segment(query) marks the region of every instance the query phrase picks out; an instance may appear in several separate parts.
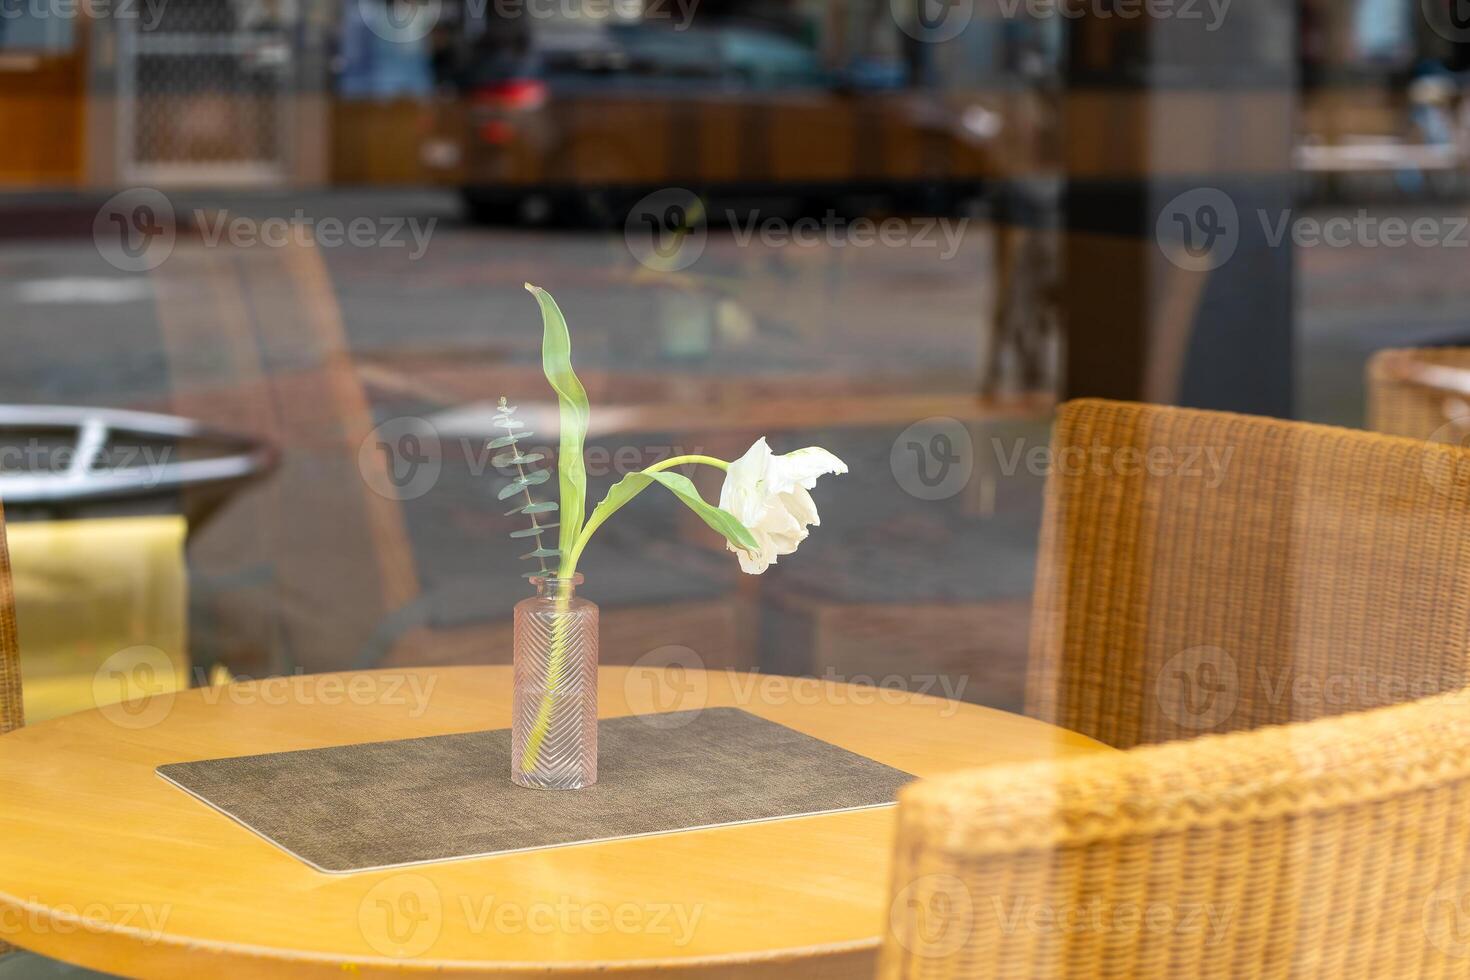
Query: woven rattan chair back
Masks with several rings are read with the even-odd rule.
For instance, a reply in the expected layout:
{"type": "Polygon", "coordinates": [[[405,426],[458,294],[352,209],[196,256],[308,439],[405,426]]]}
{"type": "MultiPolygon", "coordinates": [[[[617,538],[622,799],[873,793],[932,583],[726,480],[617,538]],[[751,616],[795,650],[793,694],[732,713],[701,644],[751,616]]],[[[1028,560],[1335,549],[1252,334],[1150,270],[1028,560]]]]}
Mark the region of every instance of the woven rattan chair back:
{"type": "Polygon", "coordinates": [[[1119,748],[1359,711],[1458,688],[1470,682],[1470,450],[1365,432],[1222,413],[1092,400],[1064,404],[1056,424],[1037,572],[1027,698],[1031,713],[1119,748]]]}
{"type": "Polygon", "coordinates": [[[1140,980],[1287,978],[1370,980],[1470,977],[1470,690],[1370,712],[1045,763],[990,768],[915,784],[901,794],[890,920],[878,968],[882,978],[1134,978],[1140,980]]]}
{"type": "Polygon", "coordinates": [[[16,620],[14,586],[5,534],[3,505],[0,505],[0,735],[24,724],[21,682],[21,668],[16,620]]]}
{"type": "MultiPolygon", "coordinates": [[[[24,725],[21,679],[21,668],[15,608],[14,586],[5,532],[3,504],[0,504],[0,735],[24,725]]],[[[10,952],[12,947],[0,940],[0,957],[10,952]]]]}
{"type": "Polygon", "coordinates": [[[1415,349],[1395,349],[1380,351],[1369,362],[1366,374],[1368,401],[1368,428],[1386,434],[1459,443],[1470,437],[1470,347],[1444,347],[1415,349]]]}

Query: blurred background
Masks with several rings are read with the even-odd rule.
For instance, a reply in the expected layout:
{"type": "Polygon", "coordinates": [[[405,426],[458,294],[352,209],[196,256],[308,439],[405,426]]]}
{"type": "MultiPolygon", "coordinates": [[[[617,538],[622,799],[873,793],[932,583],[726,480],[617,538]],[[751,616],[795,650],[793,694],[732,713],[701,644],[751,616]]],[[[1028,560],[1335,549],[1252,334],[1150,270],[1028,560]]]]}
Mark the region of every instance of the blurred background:
{"type": "MultiPolygon", "coordinates": [[[[759,577],[746,576],[707,528],[669,498],[645,493],[601,533],[583,561],[584,594],[602,606],[602,659],[866,679],[1019,709],[1050,418],[1058,399],[1099,394],[1362,426],[1365,363],[1378,348],[1469,342],[1470,12],[1464,0],[1213,0],[361,0],[0,0],[0,480],[17,579],[28,716],[34,720],[183,683],[376,666],[509,662],[510,608],[529,593],[486,443],[497,398],[516,403],[548,454],[556,447],[554,399],[539,370],[540,317],[522,282],[546,286],[563,306],[593,410],[588,465],[593,502],[622,474],[681,452],[734,458],[763,434],[777,453],[821,444],[851,468],[817,487],[822,522],[799,552],[759,577]]],[[[713,501],[719,473],[689,473],[713,501]]]]}

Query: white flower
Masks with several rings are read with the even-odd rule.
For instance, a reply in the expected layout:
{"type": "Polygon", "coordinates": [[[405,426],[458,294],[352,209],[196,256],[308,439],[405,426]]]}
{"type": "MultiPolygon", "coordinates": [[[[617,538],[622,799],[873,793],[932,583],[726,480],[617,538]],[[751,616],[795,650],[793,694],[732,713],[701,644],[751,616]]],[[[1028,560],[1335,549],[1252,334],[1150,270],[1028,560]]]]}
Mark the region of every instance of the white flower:
{"type": "Polygon", "coordinates": [[[822,474],[847,474],[847,466],[833,454],[819,447],[810,447],[779,456],[773,455],[763,436],[742,457],[729,464],[718,505],[733,514],[752,534],[760,546],[759,553],[750,553],[727,542],[727,548],[737,553],[742,569],[747,573],[760,574],[781,555],[791,554],[808,535],[807,525],[820,525],[818,512],[808,491],[822,474]]]}

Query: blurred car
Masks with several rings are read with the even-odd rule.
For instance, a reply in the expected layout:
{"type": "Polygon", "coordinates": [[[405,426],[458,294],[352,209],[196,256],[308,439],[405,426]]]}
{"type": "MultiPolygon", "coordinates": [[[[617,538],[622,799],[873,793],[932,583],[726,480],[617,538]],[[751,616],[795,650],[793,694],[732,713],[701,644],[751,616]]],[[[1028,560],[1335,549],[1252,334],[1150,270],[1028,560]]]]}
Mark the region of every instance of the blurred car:
{"type": "Polygon", "coordinates": [[[817,52],[776,30],[734,25],[675,29],[643,23],[574,30],[541,28],[517,44],[483,45],[469,56],[456,81],[456,97],[444,101],[423,159],[441,182],[459,185],[470,216],[489,222],[558,215],[617,222],[642,195],[665,187],[683,187],[714,198],[779,197],[819,209],[857,199],[889,206],[946,210],[981,190],[982,181],[997,170],[992,148],[1004,116],[973,94],[905,87],[904,70],[876,71],[871,64],[838,73],[825,68],[817,52]]]}

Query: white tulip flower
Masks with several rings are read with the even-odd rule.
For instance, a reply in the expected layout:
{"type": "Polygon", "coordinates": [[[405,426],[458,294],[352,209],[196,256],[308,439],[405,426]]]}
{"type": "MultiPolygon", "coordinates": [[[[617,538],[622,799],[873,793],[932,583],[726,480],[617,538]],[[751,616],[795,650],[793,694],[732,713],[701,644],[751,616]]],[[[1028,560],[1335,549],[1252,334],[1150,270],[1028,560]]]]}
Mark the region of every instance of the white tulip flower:
{"type": "Polygon", "coordinates": [[[718,506],[734,515],[751,533],[759,545],[759,551],[753,553],[727,542],[727,548],[737,554],[743,571],[752,574],[761,574],[782,555],[792,554],[808,535],[807,525],[820,525],[818,512],[809,492],[821,474],[847,474],[847,466],[832,453],[819,447],[810,447],[779,456],[774,455],[762,436],[743,456],[729,464],[718,506]]]}

